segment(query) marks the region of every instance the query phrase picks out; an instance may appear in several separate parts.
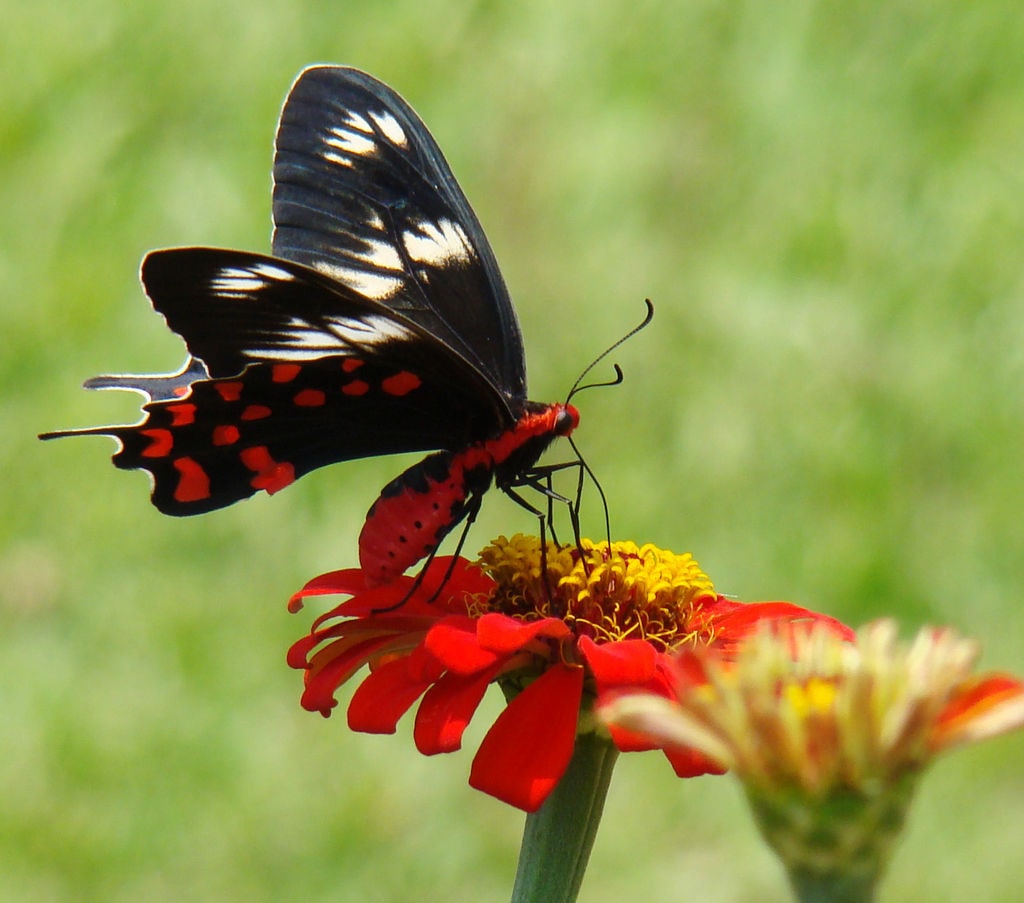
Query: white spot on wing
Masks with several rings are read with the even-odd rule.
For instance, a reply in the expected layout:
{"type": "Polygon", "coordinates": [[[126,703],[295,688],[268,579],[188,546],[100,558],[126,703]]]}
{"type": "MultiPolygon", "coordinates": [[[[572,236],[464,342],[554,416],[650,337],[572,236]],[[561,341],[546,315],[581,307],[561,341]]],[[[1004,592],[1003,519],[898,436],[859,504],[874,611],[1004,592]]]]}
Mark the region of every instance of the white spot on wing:
{"type": "Polygon", "coordinates": [[[358,256],[372,266],[382,269],[402,271],[403,265],[401,258],[394,246],[387,241],[366,240],[367,251],[358,256]]]}
{"type": "Polygon", "coordinates": [[[262,262],[256,264],[250,268],[252,272],[267,279],[284,282],[291,281],[297,277],[291,272],[278,266],[268,263],[262,262]]]}
{"type": "Polygon", "coordinates": [[[324,141],[328,146],[349,154],[361,156],[371,154],[376,150],[377,144],[372,138],[363,133],[341,127],[331,127],[324,136],[324,141]]]}
{"type": "Polygon", "coordinates": [[[246,356],[255,361],[280,360],[290,361],[307,360],[315,360],[337,353],[339,349],[350,350],[341,343],[333,344],[304,342],[296,335],[296,340],[285,345],[274,347],[255,348],[246,350],[246,356]]]}
{"type": "Polygon", "coordinates": [[[372,129],[370,123],[360,114],[354,111],[349,111],[346,117],[346,123],[351,127],[364,133],[368,134],[372,133],[372,129]]]}
{"type": "Polygon", "coordinates": [[[308,321],[294,317],[278,331],[276,346],[252,349],[248,352],[250,357],[261,359],[314,359],[343,350],[348,350],[347,344],[339,337],[320,328],[313,327],[308,321]]]}
{"type": "Polygon", "coordinates": [[[370,115],[374,122],[388,139],[394,144],[400,146],[406,146],[407,140],[405,133],[400,124],[390,112],[386,111],[379,112],[371,112],[370,115]]]}
{"type": "Polygon", "coordinates": [[[376,327],[375,317],[364,323],[360,318],[334,318],[315,325],[302,318],[292,317],[274,333],[272,344],[252,347],[245,350],[246,357],[255,360],[313,360],[341,352],[350,352],[354,343],[369,344],[385,341],[391,336],[376,327]]]}
{"type": "Polygon", "coordinates": [[[256,361],[275,360],[284,360],[288,361],[303,360],[315,360],[335,353],[348,347],[340,343],[335,344],[310,341],[305,340],[305,336],[300,334],[283,333],[281,337],[292,339],[286,343],[278,346],[253,349],[247,351],[247,356],[256,361]]]}
{"type": "Polygon", "coordinates": [[[211,278],[209,284],[212,291],[217,294],[225,295],[252,294],[270,283],[294,281],[295,277],[293,273],[269,263],[257,263],[247,267],[222,267],[211,278]]]}
{"type": "Polygon", "coordinates": [[[275,334],[274,345],[250,348],[245,351],[247,357],[256,360],[312,360],[338,353],[394,341],[406,341],[414,337],[412,331],[387,317],[370,314],[363,317],[335,317],[326,319],[315,327],[305,320],[293,318],[275,334]]]}
{"type": "Polygon", "coordinates": [[[418,224],[416,231],[410,230],[403,233],[402,238],[406,250],[412,260],[419,263],[441,266],[457,262],[468,262],[473,258],[466,235],[459,225],[447,219],[441,219],[435,223],[426,221],[418,224]]]}
{"type": "Polygon", "coordinates": [[[320,272],[341,283],[353,291],[367,298],[379,301],[387,299],[401,291],[404,285],[404,278],[392,277],[376,272],[331,264],[325,261],[316,261],[315,268],[320,272]]]}
{"type": "Polygon", "coordinates": [[[324,152],[320,155],[329,163],[349,167],[353,167],[353,162],[351,158],[334,152],[324,152]]]}
{"type": "Polygon", "coordinates": [[[393,320],[382,316],[369,315],[361,318],[335,317],[327,321],[330,329],[346,342],[362,346],[379,344],[394,341],[407,341],[413,337],[411,330],[393,320]]]}

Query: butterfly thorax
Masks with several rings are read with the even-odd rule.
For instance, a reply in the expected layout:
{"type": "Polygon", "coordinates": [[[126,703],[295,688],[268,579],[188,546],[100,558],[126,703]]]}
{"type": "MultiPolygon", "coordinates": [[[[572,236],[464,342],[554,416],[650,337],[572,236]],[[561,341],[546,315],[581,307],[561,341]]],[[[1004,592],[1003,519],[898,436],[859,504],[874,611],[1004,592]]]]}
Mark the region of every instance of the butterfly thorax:
{"type": "Polygon", "coordinates": [[[512,428],[480,444],[492,457],[495,480],[499,488],[506,487],[531,468],[556,438],[570,435],[579,424],[579,413],[573,405],[560,403],[550,404],[527,402],[523,413],[512,428]]]}

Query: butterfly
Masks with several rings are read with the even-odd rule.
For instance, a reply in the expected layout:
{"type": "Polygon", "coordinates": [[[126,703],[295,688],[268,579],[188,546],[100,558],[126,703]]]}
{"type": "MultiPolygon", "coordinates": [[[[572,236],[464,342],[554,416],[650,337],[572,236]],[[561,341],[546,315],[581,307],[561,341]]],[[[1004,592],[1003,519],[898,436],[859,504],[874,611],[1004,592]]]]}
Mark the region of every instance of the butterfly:
{"type": "Polygon", "coordinates": [[[438,146],[419,117],[395,91],[363,71],[335,66],[312,66],[299,74],[283,106],[274,146],[272,255],[201,246],[150,251],[141,265],[141,281],[154,308],[184,341],[190,356],[179,373],[95,377],[85,387],[135,390],[147,398],[139,424],[54,431],[40,438],[107,434],[120,442],[112,461],[119,468],[149,471],[154,505],[168,515],[193,515],[228,506],[262,490],[273,494],[310,471],[330,463],[402,452],[433,452],[387,484],[369,510],[359,538],[359,560],[368,585],[388,583],[431,554],[456,526],[475,517],[485,492],[493,485],[511,494],[527,481],[545,448],[578,427],[579,413],[571,404],[527,401],[524,350],[515,310],[483,230],[438,146]]]}

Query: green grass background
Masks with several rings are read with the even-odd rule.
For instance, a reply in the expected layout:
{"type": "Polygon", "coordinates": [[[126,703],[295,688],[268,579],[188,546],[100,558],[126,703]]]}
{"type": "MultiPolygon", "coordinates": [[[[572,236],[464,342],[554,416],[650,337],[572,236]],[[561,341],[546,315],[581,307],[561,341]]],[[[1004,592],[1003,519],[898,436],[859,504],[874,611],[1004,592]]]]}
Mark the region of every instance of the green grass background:
{"type": "MultiPolygon", "coordinates": [[[[657,302],[655,323],[614,355],[627,373],[622,387],[583,394],[579,441],[610,497],[615,535],[694,553],[722,590],[744,599],[789,598],[855,623],[893,614],[909,632],[924,623],[949,623],[984,641],[986,667],[1024,670],[1024,460],[1024,20],[1016,3],[710,2],[237,2],[117,3],[2,0],[0,40],[0,431],[0,899],[16,901],[475,901],[508,899],[522,816],[465,786],[471,754],[499,703],[490,698],[461,755],[426,760],[414,752],[407,726],[395,738],[359,736],[298,708],[300,676],[285,667],[284,652],[312,617],[285,614],[285,598],[311,575],[354,562],[355,537],[373,495],[407,461],[375,460],[326,469],[281,494],[193,520],[165,519],[148,505],[145,478],[109,466],[110,443],[99,439],[40,445],[38,430],[136,419],[136,396],[79,391],[81,379],[100,372],[174,370],[183,351],[145,301],[135,274],[146,249],[190,243],[268,250],[271,142],[279,105],[295,73],[312,61],[357,64],[397,87],[429,123],[484,223],[516,300],[526,337],[533,398],[560,399],[586,362],[640,318],[645,295],[657,302]]],[[[655,753],[620,759],[582,901],[785,901],[784,876],[751,827],[738,788],[727,778],[677,782],[655,753]]],[[[949,756],[924,781],[882,901],[1019,901],[1024,873],[1024,741],[1019,735],[949,756]]],[[[492,498],[469,544],[535,525],[506,499],[492,498]]],[[[599,508],[590,499],[587,531],[600,533],[599,508]]]]}

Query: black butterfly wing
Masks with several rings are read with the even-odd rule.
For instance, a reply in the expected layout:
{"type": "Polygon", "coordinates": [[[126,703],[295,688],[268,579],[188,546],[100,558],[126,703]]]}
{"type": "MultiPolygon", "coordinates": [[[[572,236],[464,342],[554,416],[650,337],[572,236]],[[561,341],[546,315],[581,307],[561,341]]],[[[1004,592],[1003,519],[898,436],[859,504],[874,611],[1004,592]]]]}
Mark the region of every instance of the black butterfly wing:
{"type": "Polygon", "coordinates": [[[227,506],[263,490],[273,494],[319,466],[365,456],[444,447],[466,422],[455,413],[465,400],[428,379],[422,380],[413,371],[381,359],[337,356],[305,363],[253,364],[238,378],[200,380],[181,398],[145,404],[142,424],[91,430],[116,437],[122,445],[113,460],[120,469],[146,469],[153,477],[152,501],[159,510],[170,515],[193,515],[227,506]]]}
{"type": "MultiPolygon", "coordinates": [[[[184,340],[192,357],[200,360],[212,378],[235,377],[254,364],[284,362],[305,364],[336,356],[373,360],[415,373],[419,379],[436,387],[437,402],[426,404],[418,397],[414,406],[422,406],[404,424],[388,426],[409,434],[402,447],[373,450],[371,437],[364,438],[361,451],[346,458],[428,448],[450,448],[472,438],[480,439],[512,423],[503,401],[469,363],[417,323],[350,290],[347,286],[302,264],[245,251],[207,248],[176,248],[152,252],[144,259],[140,276],[155,309],[163,315],[169,327],[184,340]],[[458,403],[441,401],[449,395],[458,403]]],[[[363,403],[367,422],[376,415],[363,403]]]]}
{"type": "Polygon", "coordinates": [[[170,400],[180,398],[187,394],[195,381],[209,377],[209,372],[201,360],[190,356],[178,372],[169,374],[137,375],[106,375],[94,377],[85,381],[82,387],[90,389],[117,389],[134,391],[142,395],[149,401],[170,400]]]}
{"type": "Polygon", "coordinates": [[[348,289],[415,322],[469,363],[500,395],[512,414],[526,399],[524,352],[518,321],[492,251],[476,217],[431,134],[413,110],[392,89],[359,70],[319,65],[305,70],[295,82],[284,105],[277,134],[274,170],[274,254],[303,263],[345,285],[348,289]]]}
{"type": "Polygon", "coordinates": [[[274,177],[275,257],[216,249],[188,248],[152,252],[143,263],[142,280],[154,306],[185,341],[192,356],[178,375],[97,377],[90,387],[135,389],[150,398],[140,424],[50,433],[45,438],[73,433],[109,434],[122,443],[114,462],[121,468],[149,470],[154,479],[153,502],[168,514],[190,514],[222,507],[262,489],[274,492],[311,469],[337,461],[401,451],[458,448],[511,427],[525,406],[525,367],[519,326],[492,253],[479,224],[431,136],[414,112],[390,89],[360,71],[317,66],[300,74],[285,104],[277,137],[274,177]]]}
{"type": "Polygon", "coordinates": [[[275,492],[311,470],[338,461],[406,451],[460,448],[503,425],[503,408],[486,383],[473,377],[471,367],[418,326],[301,264],[239,251],[198,248],[153,252],[144,261],[142,275],[147,292],[172,329],[184,337],[192,357],[182,372],[165,376],[95,378],[89,387],[132,389],[150,397],[140,424],[58,432],[46,435],[101,434],[113,436],[122,444],[113,461],[121,469],[146,469],[153,477],[153,503],[166,514],[189,515],[224,507],[262,490],[275,492]]]}

